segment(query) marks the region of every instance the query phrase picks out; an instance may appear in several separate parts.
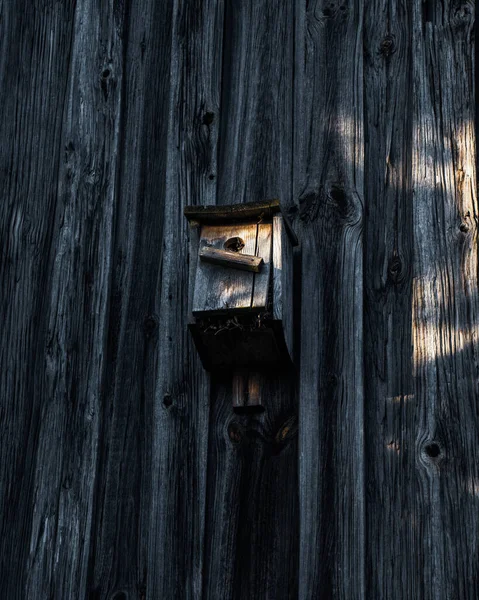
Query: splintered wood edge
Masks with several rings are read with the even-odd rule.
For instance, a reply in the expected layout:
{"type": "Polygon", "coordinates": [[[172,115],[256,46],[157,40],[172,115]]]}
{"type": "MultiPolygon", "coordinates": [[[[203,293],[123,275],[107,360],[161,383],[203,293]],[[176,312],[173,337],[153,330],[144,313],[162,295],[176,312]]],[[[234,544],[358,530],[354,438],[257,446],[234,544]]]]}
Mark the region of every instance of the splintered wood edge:
{"type": "Polygon", "coordinates": [[[203,224],[210,224],[229,223],[237,221],[258,220],[265,218],[270,218],[275,214],[280,212],[282,216],[291,242],[294,246],[298,245],[298,239],[288,219],[282,210],[278,199],[273,199],[264,201],[227,205],[209,205],[205,206],[195,205],[186,206],[184,210],[185,217],[191,222],[197,222],[203,224]]]}

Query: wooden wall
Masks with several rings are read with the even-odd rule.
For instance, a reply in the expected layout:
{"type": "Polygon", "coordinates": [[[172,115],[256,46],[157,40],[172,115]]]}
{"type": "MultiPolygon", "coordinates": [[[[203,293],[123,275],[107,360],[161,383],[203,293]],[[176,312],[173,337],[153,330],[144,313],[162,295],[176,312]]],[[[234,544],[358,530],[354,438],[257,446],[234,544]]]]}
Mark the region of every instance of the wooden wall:
{"type": "Polygon", "coordinates": [[[0,587],[6,600],[313,599],[474,600],[479,597],[479,370],[478,217],[475,137],[473,0],[146,0],[0,1],[0,424],[0,587]],[[295,298],[297,377],[284,372],[263,381],[266,412],[254,416],[236,415],[231,409],[231,380],[204,373],[186,329],[188,288],[188,225],[182,213],[187,204],[228,204],[280,197],[302,244],[296,255],[295,298]]]}

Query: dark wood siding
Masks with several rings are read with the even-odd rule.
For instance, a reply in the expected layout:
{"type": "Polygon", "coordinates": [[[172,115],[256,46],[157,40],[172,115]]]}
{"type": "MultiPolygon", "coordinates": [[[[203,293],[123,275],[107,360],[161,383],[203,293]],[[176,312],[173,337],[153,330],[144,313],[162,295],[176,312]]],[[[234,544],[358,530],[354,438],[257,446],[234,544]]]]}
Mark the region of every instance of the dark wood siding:
{"type": "Polygon", "coordinates": [[[474,600],[479,596],[478,221],[475,133],[474,3],[470,0],[238,0],[104,1],[0,1],[0,324],[0,585],[4,599],[286,599],[293,598],[474,600]],[[279,198],[302,244],[295,251],[294,306],[296,371],[260,376],[264,414],[236,414],[232,408],[232,380],[204,372],[188,332],[189,226],[182,213],[185,205],[229,204],[279,198]]]}

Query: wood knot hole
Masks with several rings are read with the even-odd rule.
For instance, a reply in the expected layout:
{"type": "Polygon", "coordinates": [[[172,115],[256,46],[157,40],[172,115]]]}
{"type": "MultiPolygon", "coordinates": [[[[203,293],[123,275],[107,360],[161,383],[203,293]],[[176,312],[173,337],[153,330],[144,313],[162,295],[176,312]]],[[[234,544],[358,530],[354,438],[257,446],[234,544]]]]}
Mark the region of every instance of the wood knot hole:
{"type": "Polygon", "coordinates": [[[168,393],[164,395],[163,400],[163,405],[167,408],[171,407],[173,403],[173,400],[170,394],[168,393]]]}
{"type": "Polygon", "coordinates": [[[209,126],[213,123],[215,116],[213,112],[207,112],[203,115],[202,122],[203,124],[209,126]]]}
{"type": "Polygon", "coordinates": [[[108,79],[111,73],[110,69],[106,68],[108,69],[104,69],[101,76],[102,76],[103,79],[108,79]]]}
{"type": "Polygon", "coordinates": [[[466,222],[462,222],[460,226],[460,231],[463,233],[468,233],[469,231],[469,226],[466,222]]]}
{"type": "Polygon", "coordinates": [[[333,184],[330,188],[329,193],[329,197],[336,209],[338,215],[340,219],[350,219],[354,214],[354,207],[350,201],[346,189],[341,185],[337,185],[333,184]]]}
{"type": "Polygon", "coordinates": [[[433,458],[438,458],[440,456],[441,452],[440,446],[436,443],[431,443],[425,446],[425,451],[428,457],[433,458]]]}
{"type": "Polygon", "coordinates": [[[224,244],[224,249],[234,252],[238,252],[244,248],[245,244],[243,239],[239,237],[232,237],[227,240],[224,244]]]}
{"type": "Polygon", "coordinates": [[[395,39],[393,35],[388,33],[382,41],[380,47],[380,52],[384,57],[388,57],[394,53],[395,51],[395,39]]]}
{"type": "Polygon", "coordinates": [[[388,271],[390,277],[393,282],[398,282],[401,276],[402,270],[402,262],[400,256],[393,256],[389,262],[388,271]]]}

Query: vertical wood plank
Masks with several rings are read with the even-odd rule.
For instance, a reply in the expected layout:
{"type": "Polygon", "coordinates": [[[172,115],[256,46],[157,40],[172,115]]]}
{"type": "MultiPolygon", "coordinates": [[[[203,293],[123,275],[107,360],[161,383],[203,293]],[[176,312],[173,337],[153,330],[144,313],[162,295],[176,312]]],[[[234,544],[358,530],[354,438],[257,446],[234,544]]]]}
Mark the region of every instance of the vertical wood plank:
{"type": "Polygon", "coordinates": [[[151,420],[151,498],[147,556],[148,564],[146,597],[150,599],[177,597],[198,599],[203,596],[202,586],[209,404],[209,377],[203,370],[186,326],[188,319],[188,223],[182,213],[187,204],[216,204],[217,143],[220,105],[221,49],[223,34],[223,2],[219,0],[173,2],[171,57],[171,79],[168,113],[160,118],[169,120],[167,138],[162,140],[167,152],[165,193],[157,199],[162,207],[163,223],[161,254],[154,259],[160,261],[154,310],[158,317],[158,350],[155,358],[156,380],[155,398],[151,420]]]}
{"type": "MultiPolygon", "coordinates": [[[[297,570],[298,566],[296,400],[295,382],[292,376],[281,374],[270,380],[262,376],[261,395],[265,411],[261,414],[243,416],[234,414],[231,408],[231,381],[213,377],[212,408],[210,420],[208,460],[208,488],[204,584],[205,596],[213,598],[294,598],[297,594],[297,570]],[[289,418],[295,423],[282,438],[283,425],[289,418]]],[[[222,89],[222,115],[218,172],[218,203],[228,204],[279,197],[287,208],[291,205],[292,139],[292,101],[294,13],[291,1],[247,0],[240,2],[229,1],[226,5],[224,57],[222,89]]]]}
{"type": "Polygon", "coordinates": [[[55,219],[58,235],[52,253],[44,345],[42,349],[43,367],[40,390],[42,401],[36,461],[34,508],[25,597],[72,597],[85,595],[88,565],[101,408],[101,402],[110,282],[112,240],[117,184],[121,106],[122,57],[121,16],[114,10],[113,1],[93,8],[89,1],[77,2],[73,28],[74,35],[68,85],[66,92],[63,128],[59,138],[63,155],[59,170],[58,201],[55,219]]]}
{"type": "Polygon", "coordinates": [[[420,575],[423,581],[422,598],[476,598],[478,594],[478,540],[479,514],[477,501],[479,423],[477,410],[478,302],[477,194],[475,169],[474,112],[474,6],[472,2],[459,3],[445,0],[438,2],[413,2],[413,74],[412,165],[414,255],[412,297],[412,328],[415,419],[416,497],[414,519],[415,546],[424,558],[420,575]]]}
{"type": "MultiPolygon", "coordinates": [[[[38,123],[28,132],[29,140],[19,151],[26,166],[34,172],[24,196],[20,190],[12,190],[11,200],[25,209],[37,229],[31,241],[31,250],[36,256],[29,266],[39,270],[41,287],[34,288],[36,309],[23,315],[26,323],[31,319],[37,338],[23,362],[31,382],[26,404],[22,401],[18,404],[32,419],[25,444],[28,448],[23,458],[27,473],[22,474],[21,487],[26,486],[21,502],[30,531],[23,541],[26,557],[20,577],[8,577],[16,586],[11,597],[74,597],[86,595],[86,586],[100,418],[100,404],[107,322],[121,99],[121,68],[113,72],[110,62],[117,64],[122,47],[112,3],[92,8],[89,2],[76,2],[74,14],[66,13],[56,4],[45,2],[24,9],[32,12],[32,23],[25,23],[24,52],[16,60],[31,73],[30,90],[13,95],[23,101],[17,113],[38,123]],[[60,66],[62,79],[57,79],[60,66]],[[31,143],[29,153],[23,151],[31,143]]],[[[24,282],[28,287],[37,276],[30,274],[24,282]]],[[[15,166],[12,174],[15,179],[20,175],[15,166]]],[[[29,256],[18,256],[19,265],[29,256]]],[[[22,117],[16,126],[23,130],[22,117]]]]}
{"type": "MultiPolygon", "coordinates": [[[[61,220],[55,217],[57,205],[62,206],[63,198],[58,199],[58,172],[69,150],[61,145],[63,117],[72,52],[74,4],[2,2],[0,6],[0,175],[2,194],[0,205],[0,455],[0,580],[5,598],[28,597],[27,570],[34,563],[37,570],[30,576],[36,580],[38,593],[48,597],[62,573],[64,563],[69,563],[72,576],[81,585],[83,551],[77,546],[67,549],[65,560],[54,572],[53,557],[49,560],[45,552],[48,545],[56,543],[57,501],[45,506],[44,488],[36,491],[38,478],[37,463],[47,462],[53,451],[61,452],[56,436],[43,453],[38,444],[40,433],[45,428],[45,405],[53,401],[44,391],[43,374],[46,368],[52,369],[55,361],[49,362],[49,350],[45,346],[50,308],[52,262],[58,242],[61,220]],[[39,576],[35,555],[46,558],[42,580],[39,576]]],[[[49,492],[65,499],[67,491],[61,488],[62,477],[56,461],[49,492]]],[[[89,514],[88,497],[82,497],[87,505],[78,504],[77,524],[89,514]]],[[[63,418],[72,414],[65,397],[58,408],[63,418]]],[[[58,331],[63,331],[69,317],[59,315],[58,331]]],[[[59,381],[65,373],[65,354],[58,369],[59,381]]],[[[74,486],[83,490],[81,477],[75,479],[74,486]]],[[[86,521],[79,526],[88,538],[86,521]]],[[[94,324],[101,328],[101,316],[94,324]]],[[[68,444],[67,454],[73,448],[68,444]]]]}
{"type": "Polygon", "coordinates": [[[363,1],[335,2],[329,0],[297,5],[297,49],[295,94],[295,196],[300,196],[300,210],[302,249],[302,311],[300,395],[300,501],[301,508],[299,598],[322,597],[351,599],[365,598],[364,565],[364,466],[363,433],[363,253],[362,238],[363,216],[363,41],[363,1]]]}
{"type": "Polygon", "coordinates": [[[366,140],[365,173],[365,195],[367,199],[368,213],[365,229],[365,367],[367,486],[367,598],[403,598],[422,597],[423,578],[417,567],[425,561],[413,523],[417,520],[415,492],[416,487],[415,434],[416,414],[412,375],[412,309],[413,213],[410,177],[411,159],[412,65],[411,61],[412,19],[410,2],[376,0],[365,4],[365,130],[366,140]]]}
{"type": "Polygon", "coordinates": [[[161,268],[163,221],[167,155],[164,140],[167,139],[170,79],[172,3],[162,6],[153,1],[136,3],[118,14],[122,37],[127,44],[119,63],[111,64],[112,73],[120,67],[123,71],[122,89],[122,113],[115,235],[112,252],[111,294],[104,383],[103,390],[97,483],[95,493],[95,512],[92,524],[93,540],[90,552],[88,591],[90,599],[131,598],[146,599],[149,564],[157,564],[157,558],[149,552],[150,508],[152,490],[153,418],[159,346],[163,342],[158,326],[159,318],[155,305],[161,268]]]}

